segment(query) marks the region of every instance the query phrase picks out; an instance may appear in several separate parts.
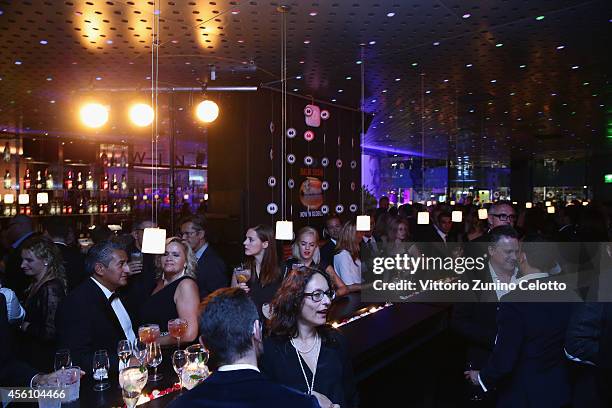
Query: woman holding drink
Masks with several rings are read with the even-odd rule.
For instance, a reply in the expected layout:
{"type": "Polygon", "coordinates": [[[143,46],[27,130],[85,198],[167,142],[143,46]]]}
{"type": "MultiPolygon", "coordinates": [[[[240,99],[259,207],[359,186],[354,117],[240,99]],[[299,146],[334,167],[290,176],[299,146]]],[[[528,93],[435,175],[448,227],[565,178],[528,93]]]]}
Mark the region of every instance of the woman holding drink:
{"type": "Polygon", "coordinates": [[[169,345],[174,344],[177,338],[189,343],[196,339],[198,331],[197,315],[200,297],[197,284],[194,278],[195,274],[196,261],[190,246],[184,241],[177,237],[173,237],[166,240],[165,253],[158,258],[158,266],[160,270],[155,289],[149,298],[141,305],[140,322],[157,324],[161,332],[171,331],[170,335],[161,336],[157,339],[160,345],[169,345]]]}

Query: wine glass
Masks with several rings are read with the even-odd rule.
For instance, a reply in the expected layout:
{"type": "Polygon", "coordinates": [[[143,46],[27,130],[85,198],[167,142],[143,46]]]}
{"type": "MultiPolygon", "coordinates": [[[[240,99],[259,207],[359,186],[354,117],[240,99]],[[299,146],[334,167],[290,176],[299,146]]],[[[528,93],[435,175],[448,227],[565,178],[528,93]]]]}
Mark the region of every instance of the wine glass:
{"type": "Polygon", "coordinates": [[[96,391],[102,391],[107,389],[111,386],[108,383],[103,381],[108,378],[109,362],[109,358],[107,350],[99,350],[94,353],[92,370],[93,372],[93,378],[100,383],[95,384],[93,389],[96,391]]]}
{"type": "Polygon", "coordinates": [[[60,349],[55,353],[54,364],[54,370],[57,371],[66,368],[71,367],[72,365],[70,350],[66,349],[60,349]]]}
{"type": "Polygon", "coordinates": [[[196,343],[190,346],[185,350],[187,354],[188,363],[192,364],[192,363],[200,366],[204,366],[208,361],[209,357],[209,353],[207,349],[201,344],[196,343]]]}
{"type": "Polygon", "coordinates": [[[160,344],[158,342],[154,342],[147,345],[147,365],[154,368],[154,374],[149,376],[148,379],[151,382],[155,382],[160,380],[164,377],[162,375],[157,373],[157,367],[161,364],[162,360],[162,353],[160,344]]]}
{"type": "Polygon", "coordinates": [[[171,336],[177,339],[177,349],[180,349],[180,338],[185,335],[186,331],[188,327],[188,323],[187,320],[181,318],[177,318],[168,321],[168,329],[171,336]]]}
{"type": "Polygon", "coordinates": [[[141,367],[127,367],[120,371],[119,376],[119,383],[121,387],[123,399],[126,404],[127,408],[134,408],[138,401],[141,392],[147,382],[147,371],[145,367],[139,366],[141,367]]]}
{"type": "Polygon", "coordinates": [[[179,380],[180,388],[184,387],[183,386],[182,381],[182,373],[183,369],[188,363],[187,357],[187,353],[183,350],[175,350],[172,356],[172,361],[173,367],[178,376],[179,380]]]}
{"type": "Polygon", "coordinates": [[[159,325],[155,324],[146,324],[139,327],[138,332],[139,339],[145,343],[150,344],[157,341],[160,335],[160,330],[159,325]]]}
{"type": "MultiPolygon", "coordinates": [[[[475,385],[470,381],[470,391],[469,400],[472,401],[481,401],[482,399],[481,387],[475,385]]],[[[466,366],[467,371],[471,371],[474,370],[474,366],[472,362],[470,361],[469,360],[466,366]]]]}
{"type": "Polygon", "coordinates": [[[140,363],[141,367],[145,365],[145,363],[147,355],[147,344],[144,342],[138,339],[137,339],[133,342],[132,349],[133,355],[137,358],[140,363]]]}
{"type": "Polygon", "coordinates": [[[122,364],[121,368],[124,368],[128,366],[128,363],[130,358],[132,354],[132,348],[130,342],[127,340],[120,340],[117,348],[118,356],[122,364]]]}

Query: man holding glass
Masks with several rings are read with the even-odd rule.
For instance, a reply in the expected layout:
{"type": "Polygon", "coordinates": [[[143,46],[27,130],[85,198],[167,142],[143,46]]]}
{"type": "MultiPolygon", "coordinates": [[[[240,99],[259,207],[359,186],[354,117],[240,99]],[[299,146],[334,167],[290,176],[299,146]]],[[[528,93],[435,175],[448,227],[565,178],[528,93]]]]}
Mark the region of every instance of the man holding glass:
{"type": "Polygon", "coordinates": [[[99,350],[109,351],[110,369],[116,372],[118,368],[118,356],[113,352],[120,340],[136,341],[127,301],[123,302],[117,291],[126,285],[129,272],[127,253],[119,244],[109,241],[103,241],[94,245],[89,251],[86,258],[86,270],[91,277],[73,290],[63,301],[57,311],[56,322],[59,348],[70,349],[73,362],[87,372],[91,372],[94,353],[99,350]]]}
{"type": "Polygon", "coordinates": [[[190,245],[197,260],[196,274],[198,286],[200,293],[200,298],[204,298],[217,289],[230,286],[230,276],[228,275],[226,265],[213,248],[208,245],[206,222],[203,216],[199,215],[192,215],[180,221],[180,231],[179,236],[190,245]]]}
{"type": "Polygon", "coordinates": [[[122,290],[129,302],[137,302],[144,297],[148,297],[151,293],[156,285],[155,266],[155,259],[153,254],[146,254],[142,252],[142,245],[145,228],[156,228],[157,224],[149,219],[135,220],[131,234],[133,241],[126,249],[129,260],[128,264],[129,270],[128,285],[122,290]]]}

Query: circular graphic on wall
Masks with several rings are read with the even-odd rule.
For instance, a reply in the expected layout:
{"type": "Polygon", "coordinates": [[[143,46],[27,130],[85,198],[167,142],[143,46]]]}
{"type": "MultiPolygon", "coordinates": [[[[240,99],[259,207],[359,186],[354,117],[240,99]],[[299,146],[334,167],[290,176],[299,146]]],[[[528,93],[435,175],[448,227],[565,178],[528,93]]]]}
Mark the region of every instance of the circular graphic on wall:
{"type": "Polygon", "coordinates": [[[343,164],[342,160],[341,159],[337,159],[336,162],[336,166],[337,168],[341,168],[343,164]]]}
{"type": "Polygon", "coordinates": [[[323,191],[324,191],[328,190],[329,186],[329,185],[328,181],[323,181],[321,187],[323,191]]]}
{"type": "Polygon", "coordinates": [[[268,179],[268,185],[271,187],[275,187],[276,183],[276,178],[274,176],[270,176],[268,179]]]}
{"type": "Polygon", "coordinates": [[[307,166],[311,166],[313,164],[314,160],[312,156],[306,156],[304,159],[304,164],[307,166]]]}
{"type": "Polygon", "coordinates": [[[289,154],[287,157],[287,162],[290,164],[294,164],[296,160],[296,156],[293,154],[289,154]]]}
{"type": "Polygon", "coordinates": [[[313,115],[314,111],[311,106],[306,106],[304,110],[304,115],[308,117],[309,117],[313,115]]]}
{"type": "Polygon", "coordinates": [[[293,138],[295,137],[297,133],[296,129],[292,128],[288,128],[290,129],[287,129],[287,137],[289,138],[293,138]]]}
{"type": "Polygon", "coordinates": [[[351,191],[355,191],[356,187],[356,183],[355,182],[351,182],[350,189],[351,187],[351,191]]]}
{"type": "Polygon", "coordinates": [[[309,209],[316,209],[320,208],[323,203],[323,192],[321,186],[321,182],[318,178],[312,177],[307,177],[301,185],[300,188],[299,197],[302,204],[309,209]]]}
{"type": "Polygon", "coordinates": [[[288,178],[287,184],[290,189],[293,189],[295,185],[295,181],[291,178],[289,180],[288,178]]]}
{"type": "Polygon", "coordinates": [[[278,210],[278,208],[277,204],[273,203],[269,203],[267,206],[267,212],[271,215],[275,214],[278,210]]]}
{"type": "Polygon", "coordinates": [[[329,119],[330,115],[329,111],[327,110],[322,110],[320,113],[321,119],[325,120],[329,119]]]}
{"type": "Polygon", "coordinates": [[[329,164],[329,159],[327,157],[323,157],[321,161],[321,165],[324,167],[327,167],[329,164]]]}
{"type": "Polygon", "coordinates": [[[357,167],[357,162],[354,160],[352,160],[350,164],[350,166],[353,170],[354,169],[357,167]]]}
{"type": "Polygon", "coordinates": [[[340,214],[343,213],[344,209],[344,206],[342,204],[338,204],[335,208],[336,213],[340,214]]]}
{"type": "Polygon", "coordinates": [[[358,207],[357,206],[356,204],[351,204],[349,208],[350,211],[354,213],[356,212],[358,207]]]}
{"type": "Polygon", "coordinates": [[[323,214],[328,214],[329,212],[329,207],[326,205],[322,205],[320,209],[323,214]]]}
{"type": "Polygon", "coordinates": [[[307,130],[304,134],[304,139],[309,142],[313,140],[314,140],[315,136],[314,132],[310,130],[307,130]]]}

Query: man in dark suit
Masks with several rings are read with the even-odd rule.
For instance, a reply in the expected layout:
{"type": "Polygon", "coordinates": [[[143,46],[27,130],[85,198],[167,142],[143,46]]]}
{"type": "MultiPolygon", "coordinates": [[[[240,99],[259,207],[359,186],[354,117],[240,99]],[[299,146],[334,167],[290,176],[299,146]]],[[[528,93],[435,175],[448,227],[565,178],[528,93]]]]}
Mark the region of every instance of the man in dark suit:
{"type": "Polygon", "coordinates": [[[327,217],[325,222],[325,226],[323,236],[327,238],[327,241],[320,249],[321,260],[328,265],[333,265],[333,259],[335,254],[337,242],[339,238],[339,234],[342,227],[342,223],[340,218],[337,214],[333,214],[327,217]]]}
{"type": "Polygon", "coordinates": [[[70,227],[66,220],[59,217],[53,217],[45,223],[45,233],[54,243],[61,253],[69,292],[89,277],[84,270],[84,257],[78,248],[67,245],[68,237],[70,233],[70,227]]]}
{"type": "Polygon", "coordinates": [[[126,248],[126,252],[129,258],[128,264],[130,272],[127,286],[121,291],[125,296],[127,301],[133,304],[141,299],[150,295],[156,286],[156,278],[155,255],[142,252],[142,244],[145,228],[156,228],[157,224],[149,219],[143,219],[134,222],[131,234],[132,241],[126,248]]]}
{"type": "MultiPolygon", "coordinates": [[[[237,288],[222,288],[208,296],[203,305],[203,310],[199,319],[200,341],[211,353],[211,357],[220,366],[201,384],[180,396],[170,404],[169,408],[223,407],[262,408],[274,407],[315,408],[319,406],[315,398],[269,380],[260,373],[257,364],[257,358],[262,350],[262,330],[257,309],[244,290],[237,288]]],[[[322,407],[326,408],[334,406],[325,396],[317,396],[322,407]]]]}
{"type": "Polygon", "coordinates": [[[197,260],[196,276],[201,298],[205,297],[216,290],[230,285],[230,278],[225,263],[209,244],[207,238],[207,231],[205,218],[200,215],[191,215],[181,221],[180,226],[180,236],[189,243],[197,260]]]}
{"type": "Polygon", "coordinates": [[[22,259],[21,256],[21,248],[26,239],[34,234],[32,219],[28,216],[19,214],[13,217],[9,222],[7,232],[7,237],[11,245],[5,264],[5,270],[4,285],[13,290],[19,299],[24,301],[25,291],[29,283],[27,278],[21,268],[22,259]]]}
{"type": "Polygon", "coordinates": [[[129,271],[126,253],[119,244],[109,241],[101,241],[89,249],[86,259],[86,270],[91,276],[69,294],[59,306],[56,317],[59,348],[65,348],[70,350],[73,362],[87,372],[91,372],[93,354],[98,350],[106,350],[109,355],[112,371],[118,371],[117,343],[125,338],[132,343],[136,338],[128,308],[117,294],[118,290],[126,285],[129,271]]]}
{"type": "Polygon", "coordinates": [[[543,239],[537,237],[529,242],[523,242],[519,259],[519,266],[521,277],[518,281],[518,288],[503,296],[498,313],[497,322],[497,335],[494,348],[488,363],[479,371],[466,371],[466,376],[476,385],[480,385],[485,392],[497,389],[498,398],[497,407],[521,407],[526,406],[559,408],[570,404],[570,382],[563,349],[566,331],[573,305],[567,300],[580,301],[575,292],[544,289],[526,289],[529,285],[544,284],[552,282],[547,273],[556,262],[554,252],[546,250],[543,239]]]}

